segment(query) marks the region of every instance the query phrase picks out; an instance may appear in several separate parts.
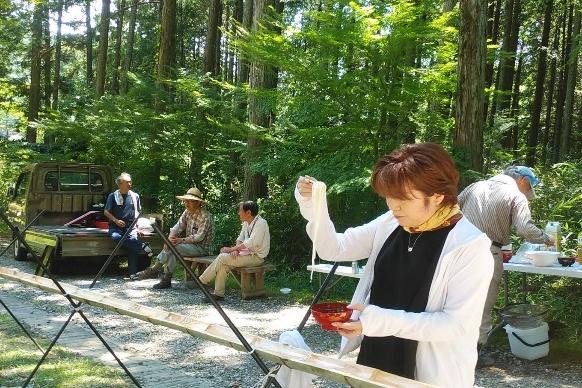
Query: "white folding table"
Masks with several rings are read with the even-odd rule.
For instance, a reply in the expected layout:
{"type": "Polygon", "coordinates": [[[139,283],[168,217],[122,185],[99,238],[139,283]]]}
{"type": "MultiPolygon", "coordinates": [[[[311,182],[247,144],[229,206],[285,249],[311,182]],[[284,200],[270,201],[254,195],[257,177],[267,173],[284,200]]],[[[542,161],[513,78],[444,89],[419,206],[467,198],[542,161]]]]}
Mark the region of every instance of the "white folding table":
{"type": "MultiPolygon", "coordinates": [[[[363,271],[361,267],[358,273],[354,273],[351,266],[339,265],[334,273],[339,276],[357,278],[361,278],[363,271]]],[[[312,271],[320,273],[324,273],[329,274],[333,266],[333,264],[321,263],[314,265],[308,265],[307,268],[308,271],[312,271]]],[[[350,263],[352,262],[347,262],[350,263]]]]}
{"type": "Polygon", "coordinates": [[[564,267],[557,262],[551,266],[544,267],[532,265],[528,258],[521,256],[513,256],[509,262],[503,264],[504,270],[504,301],[506,306],[508,303],[508,272],[517,272],[522,273],[522,288],[524,292],[523,300],[525,304],[527,292],[527,274],[533,274],[549,276],[557,276],[577,278],[582,279],[582,266],[576,262],[569,267],[564,267]]]}
{"type": "MultiPolygon", "coordinates": [[[[527,274],[534,274],[550,276],[559,276],[577,278],[582,279],[582,265],[575,263],[569,267],[564,267],[557,263],[548,267],[540,267],[532,265],[528,259],[521,256],[514,256],[509,262],[503,264],[504,270],[504,295],[505,303],[507,306],[509,293],[508,286],[508,272],[518,272],[523,274],[523,278],[522,282],[524,294],[524,300],[527,293],[527,274]]],[[[342,277],[361,278],[363,271],[361,267],[357,273],[354,273],[351,266],[339,265],[335,271],[335,275],[342,277]]],[[[333,264],[321,263],[314,265],[308,265],[307,270],[325,274],[329,274],[333,266],[333,264]]]]}

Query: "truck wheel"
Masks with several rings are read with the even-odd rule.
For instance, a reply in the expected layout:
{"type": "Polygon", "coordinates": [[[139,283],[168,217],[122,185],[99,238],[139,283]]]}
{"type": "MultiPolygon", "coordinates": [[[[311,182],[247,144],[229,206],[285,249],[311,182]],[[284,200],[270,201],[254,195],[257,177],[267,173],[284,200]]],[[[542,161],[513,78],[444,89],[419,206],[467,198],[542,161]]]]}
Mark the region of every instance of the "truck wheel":
{"type": "Polygon", "coordinates": [[[13,245],[14,253],[14,257],[16,261],[25,261],[27,260],[28,252],[26,248],[21,244],[20,240],[17,239],[13,245]]]}

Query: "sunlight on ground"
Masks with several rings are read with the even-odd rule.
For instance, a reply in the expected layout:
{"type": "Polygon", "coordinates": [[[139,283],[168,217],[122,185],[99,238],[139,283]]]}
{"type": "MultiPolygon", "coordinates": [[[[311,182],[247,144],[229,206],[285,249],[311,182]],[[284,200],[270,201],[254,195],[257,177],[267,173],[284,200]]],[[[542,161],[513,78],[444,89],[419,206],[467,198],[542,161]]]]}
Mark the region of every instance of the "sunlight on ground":
{"type": "Polygon", "coordinates": [[[241,354],[236,350],[219,345],[210,343],[206,343],[208,344],[204,346],[199,350],[199,354],[204,358],[211,360],[217,357],[234,356],[226,360],[226,363],[230,365],[235,365],[240,363],[237,357],[233,357],[241,354]],[[230,360],[231,362],[227,361],[230,360]]]}

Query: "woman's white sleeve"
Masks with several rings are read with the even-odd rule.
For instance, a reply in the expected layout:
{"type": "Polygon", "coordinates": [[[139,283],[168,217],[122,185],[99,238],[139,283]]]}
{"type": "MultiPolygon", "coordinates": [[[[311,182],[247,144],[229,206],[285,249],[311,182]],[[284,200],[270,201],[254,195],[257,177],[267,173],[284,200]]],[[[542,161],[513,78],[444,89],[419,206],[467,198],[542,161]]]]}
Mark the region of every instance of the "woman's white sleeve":
{"type": "Polygon", "coordinates": [[[373,246],[377,228],[382,223],[383,215],[367,224],[357,227],[347,229],[344,233],[337,233],[334,225],[330,219],[328,211],[326,198],[324,198],[318,215],[313,214],[313,207],[311,199],[301,196],[296,187],[295,196],[299,204],[301,213],[308,221],[306,229],[309,236],[313,241],[316,234],[315,244],[315,248],[320,258],[329,261],[350,261],[364,259],[369,257],[373,246]]]}

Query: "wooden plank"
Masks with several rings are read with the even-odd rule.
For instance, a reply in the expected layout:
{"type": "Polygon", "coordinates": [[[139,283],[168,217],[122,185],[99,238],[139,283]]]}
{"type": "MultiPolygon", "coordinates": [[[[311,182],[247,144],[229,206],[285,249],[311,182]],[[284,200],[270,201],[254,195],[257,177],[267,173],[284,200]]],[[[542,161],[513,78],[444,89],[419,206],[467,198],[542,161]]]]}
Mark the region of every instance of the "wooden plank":
{"type": "Polygon", "coordinates": [[[53,254],[54,247],[47,244],[44,248],[43,253],[40,259],[44,267],[41,264],[37,264],[37,266],[35,271],[35,275],[42,276],[46,273],[45,272],[44,268],[46,268],[50,270],[49,268],[50,264],[50,261],[53,254]]]}
{"type": "MultiPolygon", "coordinates": [[[[298,370],[310,373],[354,387],[393,387],[397,388],[414,387],[430,387],[430,385],[418,382],[368,367],[310,352],[275,342],[253,335],[245,334],[245,338],[257,352],[261,358],[285,365],[292,369],[298,370]]],[[[229,328],[224,326],[202,322],[187,316],[104,295],[97,292],[79,288],[64,282],[60,284],[73,299],[92,305],[155,324],[173,329],[241,351],[245,352],[246,350],[229,328]]],[[[11,268],[0,266],[0,277],[36,287],[49,292],[59,294],[58,290],[51,280],[33,275],[11,268]]]]}
{"type": "Polygon", "coordinates": [[[248,267],[233,267],[232,269],[242,273],[242,272],[251,274],[252,273],[263,273],[267,271],[270,271],[274,269],[274,266],[270,264],[264,264],[260,266],[248,267]]]}
{"type": "Polygon", "coordinates": [[[218,256],[216,255],[209,255],[211,256],[191,257],[184,257],[184,260],[196,263],[211,264],[213,260],[218,256]]]}
{"type": "Polygon", "coordinates": [[[57,239],[56,237],[37,234],[31,231],[27,231],[25,234],[25,241],[41,245],[55,247],[57,244],[57,239]]]}

